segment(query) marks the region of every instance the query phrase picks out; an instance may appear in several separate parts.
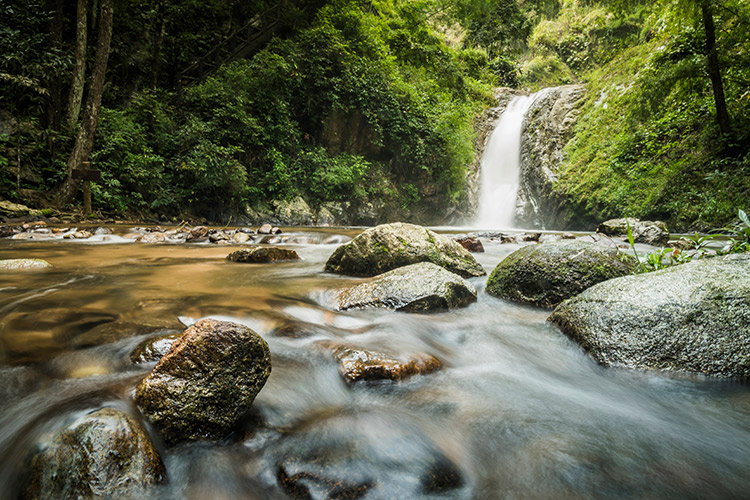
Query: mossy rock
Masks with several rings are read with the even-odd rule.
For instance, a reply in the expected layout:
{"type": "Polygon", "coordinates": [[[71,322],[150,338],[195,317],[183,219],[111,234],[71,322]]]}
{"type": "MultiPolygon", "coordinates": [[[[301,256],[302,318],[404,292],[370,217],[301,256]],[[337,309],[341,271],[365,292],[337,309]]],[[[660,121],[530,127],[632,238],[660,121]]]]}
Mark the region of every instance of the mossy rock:
{"type": "Polygon", "coordinates": [[[117,498],[141,496],[145,489],[166,479],[166,471],[160,456],[142,425],[129,415],[117,409],[103,408],[87,415],[56,435],[49,444],[33,457],[21,498],[25,500],[74,498],[81,499],[117,498]]]}
{"type": "Polygon", "coordinates": [[[497,265],[488,279],[486,289],[489,294],[524,304],[550,308],[600,282],[629,274],[637,264],[634,258],[620,252],[615,248],[577,240],[562,240],[526,246],[512,253],[497,265]]]}
{"type": "Polygon", "coordinates": [[[421,262],[392,270],[353,287],[340,291],[335,298],[337,308],[341,310],[374,307],[381,307],[410,312],[422,312],[460,307],[464,307],[476,301],[477,293],[473,285],[459,276],[429,262],[421,262]]]}
{"type": "Polygon", "coordinates": [[[643,369],[676,370],[726,377],[750,378],[750,254],[735,254],[699,260],[654,272],[624,277],[598,284],[558,306],[549,319],[580,344],[593,358],[603,365],[643,369]]]}
{"type": "Polygon", "coordinates": [[[431,262],[463,277],[474,277],[486,274],[483,268],[469,252],[453,239],[438,234],[421,226],[405,223],[391,223],[377,226],[366,230],[348,243],[337,248],[326,263],[325,270],[329,272],[358,276],[374,276],[404,266],[421,262],[431,262]]]}
{"type": "Polygon", "coordinates": [[[289,249],[275,247],[259,246],[258,247],[244,248],[231,253],[227,256],[227,260],[240,263],[267,263],[294,260],[298,260],[299,256],[296,251],[289,249]]]}
{"type": "Polygon", "coordinates": [[[271,360],[268,346],[264,339],[247,327],[235,323],[205,319],[188,328],[137,387],[135,400],[145,416],[155,424],[168,444],[201,439],[221,439],[230,434],[238,421],[249,409],[256,396],[264,385],[271,371],[271,360]]]}

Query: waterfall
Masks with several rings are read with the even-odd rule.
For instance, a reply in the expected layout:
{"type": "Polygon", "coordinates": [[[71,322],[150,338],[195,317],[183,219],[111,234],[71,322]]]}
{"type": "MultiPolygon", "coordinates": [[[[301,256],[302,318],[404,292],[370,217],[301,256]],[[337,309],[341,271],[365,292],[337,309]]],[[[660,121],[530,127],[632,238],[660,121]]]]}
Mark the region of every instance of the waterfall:
{"type": "Polygon", "coordinates": [[[517,196],[520,180],[520,152],[522,128],[525,116],[531,105],[539,94],[528,96],[516,96],[508,104],[505,110],[498,119],[483,154],[480,169],[480,191],[478,215],[474,226],[487,229],[512,228],[514,223],[517,196]]]}

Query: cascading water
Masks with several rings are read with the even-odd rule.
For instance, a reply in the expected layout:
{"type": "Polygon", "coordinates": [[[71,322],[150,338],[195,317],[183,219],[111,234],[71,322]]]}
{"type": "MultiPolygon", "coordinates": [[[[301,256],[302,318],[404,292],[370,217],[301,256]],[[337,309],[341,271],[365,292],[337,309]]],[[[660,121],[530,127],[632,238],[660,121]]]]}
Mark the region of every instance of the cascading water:
{"type": "Polygon", "coordinates": [[[518,96],[512,99],[496,123],[482,157],[480,171],[480,194],[478,216],[474,225],[481,228],[490,229],[509,228],[513,226],[515,213],[516,199],[520,181],[520,152],[522,128],[525,115],[539,94],[527,96],[518,96]]]}

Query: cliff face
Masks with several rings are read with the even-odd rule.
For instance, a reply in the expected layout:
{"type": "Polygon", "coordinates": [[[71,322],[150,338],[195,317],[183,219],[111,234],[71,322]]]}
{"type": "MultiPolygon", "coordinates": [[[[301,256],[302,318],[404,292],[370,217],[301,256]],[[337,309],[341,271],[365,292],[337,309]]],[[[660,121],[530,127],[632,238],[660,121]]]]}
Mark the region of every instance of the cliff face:
{"type": "Polygon", "coordinates": [[[565,196],[554,189],[558,170],[564,159],[564,149],[572,137],[574,123],[579,113],[579,105],[585,92],[583,87],[578,85],[569,85],[542,90],[530,108],[523,123],[521,150],[521,176],[516,209],[516,225],[520,227],[552,229],[582,229],[580,222],[569,219],[565,196]]]}

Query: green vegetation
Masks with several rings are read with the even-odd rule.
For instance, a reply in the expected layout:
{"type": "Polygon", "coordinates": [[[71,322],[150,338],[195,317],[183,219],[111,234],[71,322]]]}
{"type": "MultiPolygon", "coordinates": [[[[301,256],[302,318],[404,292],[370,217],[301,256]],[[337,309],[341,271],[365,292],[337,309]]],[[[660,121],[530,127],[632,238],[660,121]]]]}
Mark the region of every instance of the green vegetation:
{"type": "Polygon", "coordinates": [[[104,179],[93,186],[94,208],[101,214],[170,217],[194,215],[221,221],[277,201],[302,198],[314,208],[335,204],[350,211],[375,206],[381,217],[440,223],[451,209],[466,207],[466,169],[474,157],[475,118],[492,103],[492,88],[503,85],[532,90],[568,83],[583,83],[588,89],[554,189],[567,201],[568,217],[578,225],[624,216],[665,220],[673,230],[705,230],[726,225],[750,199],[750,7],[740,0],[713,0],[641,3],[635,0],[411,0],[283,2],[227,0],[124,0],[115,4],[108,52],[97,48],[108,17],[101,14],[113,0],[80,2],[87,10],[63,0],[5,1],[0,10],[0,198],[46,207],[81,203],[69,173],[89,159],[104,179]]]}
{"type": "Polygon", "coordinates": [[[716,104],[706,66],[706,37],[700,16],[681,4],[661,3],[632,6],[619,10],[606,3],[565,2],[558,18],[539,23],[530,38],[530,52],[524,67],[524,83],[532,88],[576,81],[585,83],[588,91],[581,108],[573,139],[568,145],[556,189],[569,199],[569,219],[590,222],[625,216],[666,221],[672,230],[704,230],[725,225],[750,199],[750,101],[747,90],[750,86],[750,38],[748,34],[750,11],[745,4],[728,0],[715,3],[716,41],[729,116],[733,119],[730,132],[725,134],[717,120],[716,104]]]}
{"type": "Polygon", "coordinates": [[[641,273],[659,270],[672,266],[711,256],[750,252],[750,220],[745,211],[739,209],[737,216],[737,221],[730,226],[713,231],[709,234],[700,235],[696,232],[693,236],[680,237],[679,244],[669,247],[663,247],[646,254],[644,258],[639,255],[635,247],[632,231],[628,222],[628,240],[639,265],[635,269],[635,273],[641,273]]]}

